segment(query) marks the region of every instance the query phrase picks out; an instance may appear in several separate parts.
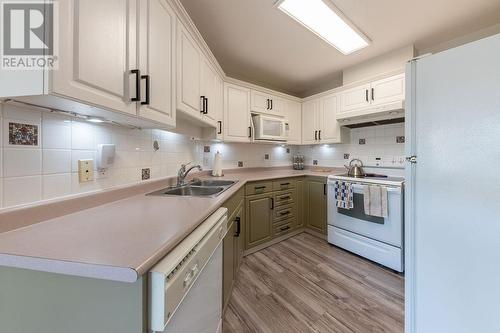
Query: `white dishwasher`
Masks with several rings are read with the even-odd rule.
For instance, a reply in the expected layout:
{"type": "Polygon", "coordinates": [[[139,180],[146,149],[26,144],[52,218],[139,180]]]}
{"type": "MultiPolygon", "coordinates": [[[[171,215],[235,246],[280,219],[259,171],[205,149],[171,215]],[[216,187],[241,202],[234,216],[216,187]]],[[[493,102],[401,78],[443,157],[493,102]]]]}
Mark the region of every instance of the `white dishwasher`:
{"type": "Polygon", "coordinates": [[[222,241],[227,231],[227,208],[220,208],[199,226],[172,251],[155,266],[151,270],[149,274],[149,329],[154,332],[177,333],[215,333],[221,331],[222,299],[222,241]]]}

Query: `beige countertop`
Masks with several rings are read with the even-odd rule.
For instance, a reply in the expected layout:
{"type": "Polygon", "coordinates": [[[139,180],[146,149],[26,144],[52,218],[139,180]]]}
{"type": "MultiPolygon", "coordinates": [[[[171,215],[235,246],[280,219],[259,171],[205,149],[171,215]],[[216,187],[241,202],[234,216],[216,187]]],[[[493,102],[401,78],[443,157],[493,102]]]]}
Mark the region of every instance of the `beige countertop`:
{"type": "MultiPolygon", "coordinates": [[[[275,179],[287,177],[312,176],[326,177],[330,174],[342,173],[343,169],[336,169],[316,171],[310,170],[273,169],[269,170],[261,169],[235,172],[227,172],[223,179],[238,180],[236,184],[215,198],[190,197],[168,197],[146,196],[151,190],[115,201],[50,219],[0,234],[0,266],[17,267],[57,273],[127,282],[134,282],[170,251],[239,189],[248,182],[253,181],[275,179]]],[[[166,187],[164,183],[159,188],[166,187]]]]}

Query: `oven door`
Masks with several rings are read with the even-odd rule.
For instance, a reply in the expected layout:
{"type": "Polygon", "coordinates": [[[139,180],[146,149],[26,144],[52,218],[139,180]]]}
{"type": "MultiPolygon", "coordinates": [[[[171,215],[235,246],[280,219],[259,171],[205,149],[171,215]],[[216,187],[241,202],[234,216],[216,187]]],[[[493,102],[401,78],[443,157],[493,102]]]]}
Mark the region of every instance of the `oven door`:
{"type": "Polygon", "coordinates": [[[362,184],[353,184],[354,200],[354,208],[349,210],[336,207],[336,203],[334,193],[334,182],[328,184],[329,189],[328,212],[328,224],[384,243],[398,247],[402,247],[403,223],[403,201],[402,188],[387,186],[388,198],[388,217],[384,218],[376,217],[365,214],[364,207],[364,193],[362,184]]]}

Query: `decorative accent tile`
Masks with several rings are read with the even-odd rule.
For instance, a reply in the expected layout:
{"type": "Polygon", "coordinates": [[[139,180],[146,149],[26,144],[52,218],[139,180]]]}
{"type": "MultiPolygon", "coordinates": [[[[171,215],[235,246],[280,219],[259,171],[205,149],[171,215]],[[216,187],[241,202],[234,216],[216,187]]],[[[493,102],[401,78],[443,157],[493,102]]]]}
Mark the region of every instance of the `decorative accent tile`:
{"type": "Polygon", "coordinates": [[[363,139],[359,139],[359,145],[365,145],[366,143],[366,139],[362,138],[363,139]]]}
{"type": "Polygon", "coordinates": [[[351,159],[350,158],[350,154],[346,153],[344,155],[344,159],[347,160],[351,159]]]}
{"type": "Polygon", "coordinates": [[[402,144],[400,143],[405,143],[405,136],[397,136],[396,139],[396,143],[402,144]]]}
{"type": "Polygon", "coordinates": [[[154,140],[153,145],[153,149],[154,151],[158,151],[160,148],[159,142],[158,140],[154,140]]]}
{"type": "Polygon", "coordinates": [[[290,152],[290,148],[286,148],[286,153],[289,154],[290,152]]]}
{"type": "Polygon", "coordinates": [[[35,146],[38,146],[39,142],[38,135],[39,137],[39,132],[38,125],[9,122],[9,144],[12,145],[35,146]]]}
{"type": "Polygon", "coordinates": [[[150,170],[150,168],[143,168],[142,171],[142,180],[146,180],[150,179],[151,175],[150,170]]]}
{"type": "Polygon", "coordinates": [[[318,160],[313,160],[313,165],[318,165],[318,160]]]}
{"type": "Polygon", "coordinates": [[[204,146],[204,153],[209,153],[210,151],[210,146],[204,146]]]}
{"type": "Polygon", "coordinates": [[[243,167],[243,161],[238,161],[238,167],[243,167]]]}
{"type": "Polygon", "coordinates": [[[269,154],[265,154],[264,156],[265,160],[269,160],[269,154]]]}

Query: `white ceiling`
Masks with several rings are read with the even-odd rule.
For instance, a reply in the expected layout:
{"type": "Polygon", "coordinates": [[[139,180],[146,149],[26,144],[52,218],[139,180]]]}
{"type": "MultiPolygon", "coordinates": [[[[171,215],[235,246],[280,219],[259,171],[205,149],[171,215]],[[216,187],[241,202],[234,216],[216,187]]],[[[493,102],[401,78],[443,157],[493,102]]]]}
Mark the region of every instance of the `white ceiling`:
{"type": "Polygon", "coordinates": [[[274,7],[274,0],[180,0],[183,4],[227,75],[301,97],[329,86],[333,87],[339,85],[342,69],[346,68],[404,46],[414,44],[417,50],[428,50],[436,45],[495,24],[500,23],[500,0],[332,0],[338,8],[372,40],[372,45],[346,57],[274,7]]]}

